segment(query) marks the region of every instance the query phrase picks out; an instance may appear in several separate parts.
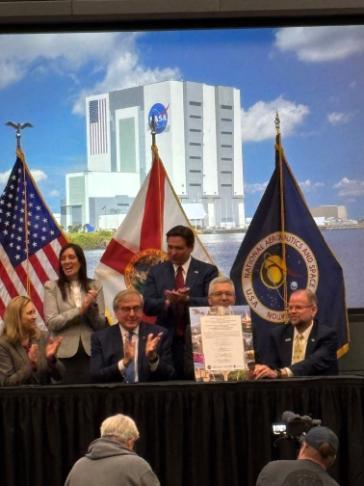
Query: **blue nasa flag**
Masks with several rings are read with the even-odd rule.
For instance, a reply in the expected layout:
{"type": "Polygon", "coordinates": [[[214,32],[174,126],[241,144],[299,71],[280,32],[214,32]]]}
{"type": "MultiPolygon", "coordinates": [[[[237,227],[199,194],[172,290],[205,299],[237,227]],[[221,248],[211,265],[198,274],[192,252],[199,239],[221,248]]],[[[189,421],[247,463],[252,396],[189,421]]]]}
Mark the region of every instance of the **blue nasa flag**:
{"type": "Polygon", "coordinates": [[[273,325],[285,323],[287,318],[285,310],[290,295],[294,290],[306,288],[316,293],[318,300],[318,321],[335,329],[337,334],[339,347],[338,352],[339,357],[348,350],[349,344],[348,320],[345,299],[344,281],[342,268],[328,246],[309,211],[301,191],[285,159],[278,134],[276,144],[276,167],[251,223],[233,264],[230,275],[235,284],[238,304],[247,304],[251,307],[254,330],[255,349],[258,356],[263,359],[268,345],[269,334],[273,325]]]}

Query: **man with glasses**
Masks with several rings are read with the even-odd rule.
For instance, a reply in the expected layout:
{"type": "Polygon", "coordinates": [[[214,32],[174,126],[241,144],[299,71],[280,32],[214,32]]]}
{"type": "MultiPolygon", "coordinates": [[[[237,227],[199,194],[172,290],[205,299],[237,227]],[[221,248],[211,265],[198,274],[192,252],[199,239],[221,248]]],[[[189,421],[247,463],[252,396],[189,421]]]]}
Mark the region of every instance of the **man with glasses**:
{"type": "Polygon", "coordinates": [[[337,358],[336,352],[338,347],[335,330],[319,323],[315,318],[317,311],[317,299],[315,294],[307,289],[301,289],[292,293],[289,300],[288,309],[289,324],[275,326],[272,330],[270,340],[270,346],[264,358],[264,364],[256,364],[253,374],[255,379],[266,378],[287,378],[295,376],[326,375],[336,375],[338,371],[337,358]]]}
{"type": "Polygon", "coordinates": [[[220,276],[215,278],[210,282],[208,294],[208,302],[212,309],[219,307],[223,307],[227,308],[235,304],[235,290],[234,283],[228,278],[224,276],[220,276]]]}
{"type": "Polygon", "coordinates": [[[91,335],[91,356],[90,369],[93,382],[113,382],[117,381],[131,383],[150,381],[158,381],[173,378],[174,372],[171,353],[171,341],[165,329],[156,325],[152,325],[142,322],[143,312],[143,296],[137,291],[133,289],[127,289],[118,293],[113,300],[113,307],[118,323],[91,335]]]}

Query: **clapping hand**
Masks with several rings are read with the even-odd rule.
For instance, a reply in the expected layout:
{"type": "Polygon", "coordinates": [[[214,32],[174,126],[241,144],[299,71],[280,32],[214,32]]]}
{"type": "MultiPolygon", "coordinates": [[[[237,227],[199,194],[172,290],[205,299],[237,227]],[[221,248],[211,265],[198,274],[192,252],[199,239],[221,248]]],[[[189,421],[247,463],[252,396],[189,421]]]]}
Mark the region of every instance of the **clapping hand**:
{"type": "Polygon", "coordinates": [[[39,345],[34,343],[30,346],[30,347],[27,354],[30,361],[33,366],[36,365],[38,359],[39,351],[39,345]]]}
{"type": "Polygon", "coordinates": [[[163,334],[163,332],[161,332],[155,335],[151,333],[148,334],[145,349],[145,354],[148,359],[151,360],[155,359],[157,355],[157,348],[159,344],[161,337],[163,334]]]}
{"type": "Polygon", "coordinates": [[[46,356],[47,360],[51,360],[55,355],[60,345],[63,338],[61,337],[63,336],[57,336],[57,337],[53,339],[49,339],[46,346],[46,356]]]}
{"type": "Polygon", "coordinates": [[[170,304],[177,303],[185,302],[189,300],[189,296],[190,288],[188,287],[184,287],[176,290],[167,290],[165,291],[165,295],[166,303],[170,304]]]}
{"type": "Polygon", "coordinates": [[[134,360],[135,352],[135,342],[125,339],[123,349],[124,352],[123,363],[126,368],[130,362],[134,360]]]}
{"type": "Polygon", "coordinates": [[[96,301],[98,293],[98,290],[90,289],[84,297],[80,310],[80,313],[83,314],[91,307],[89,306],[97,306],[97,302],[96,301]]]}

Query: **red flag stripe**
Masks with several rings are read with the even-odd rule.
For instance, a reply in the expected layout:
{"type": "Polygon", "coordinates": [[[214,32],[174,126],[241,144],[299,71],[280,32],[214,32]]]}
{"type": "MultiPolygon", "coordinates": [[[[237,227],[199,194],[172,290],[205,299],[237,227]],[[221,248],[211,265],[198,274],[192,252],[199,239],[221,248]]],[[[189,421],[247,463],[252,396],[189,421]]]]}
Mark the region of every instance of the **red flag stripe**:
{"type": "Polygon", "coordinates": [[[63,236],[64,235],[60,235],[56,240],[53,240],[51,244],[43,248],[43,250],[47,256],[49,261],[57,274],[58,276],[59,270],[59,266],[58,257],[59,251],[67,242],[63,236]]]}
{"type": "MultiPolygon", "coordinates": [[[[39,295],[38,291],[31,280],[29,280],[29,296],[34,304],[38,312],[43,319],[43,304],[42,300],[39,295]]],[[[25,289],[27,288],[27,274],[25,270],[22,266],[23,265],[18,265],[15,269],[16,272],[25,289]]]]}
{"type": "Polygon", "coordinates": [[[162,245],[163,231],[164,208],[165,186],[166,174],[163,166],[158,158],[154,160],[150,174],[148,189],[146,196],[140,239],[140,249],[141,251],[148,248],[155,248],[160,249],[162,245]]]}
{"type": "Polygon", "coordinates": [[[132,251],[125,247],[119,242],[114,239],[112,239],[109,243],[100,261],[106,265],[121,273],[124,273],[126,267],[131,259],[135,255],[132,251]]]}
{"type": "MultiPolygon", "coordinates": [[[[44,249],[41,249],[35,254],[39,262],[39,264],[42,268],[46,276],[46,280],[54,280],[58,279],[58,275],[57,273],[51,264],[47,256],[43,250],[44,249]]],[[[41,281],[44,283],[44,280],[41,281]]],[[[34,267],[34,262],[33,265],[34,267]]]]}
{"type": "MultiPolygon", "coordinates": [[[[4,285],[4,287],[8,293],[9,297],[12,298],[18,295],[19,293],[12,280],[9,274],[4,266],[2,261],[0,261],[0,280],[4,285]]],[[[7,303],[5,300],[5,305],[7,305],[7,303]]]]}
{"type": "Polygon", "coordinates": [[[49,278],[38,258],[36,254],[34,254],[29,257],[29,261],[31,264],[41,283],[44,284],[49,278]]]}

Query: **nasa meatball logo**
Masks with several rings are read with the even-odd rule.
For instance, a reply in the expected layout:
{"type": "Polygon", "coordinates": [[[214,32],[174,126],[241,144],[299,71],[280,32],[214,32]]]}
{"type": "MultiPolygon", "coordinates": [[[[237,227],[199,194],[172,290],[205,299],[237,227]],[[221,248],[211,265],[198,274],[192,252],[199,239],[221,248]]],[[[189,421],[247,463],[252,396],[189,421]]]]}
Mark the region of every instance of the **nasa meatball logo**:
{"type": "Polygon", "coordinates": [[[166,129],[168,121],[168,113],[167,115],[168,105],[166,109],[166,107],[160,103],[155,103],[151,108],[149,112],[148,117],[149,126],[152,127],[153,120],[154,124],[155,132],[158,134],[162,133],[166,129]]]}
{"type": "Polygon", "coordinates": [[[284,307],[284,283],[286,279],[289,293],[301,288],[306,288],[316,293],[319,279],[318,265],[314,253],[303,239],[292,233],[284,232],[275,232],[262,239],[252,248],[245,261],[242,271],[242,287],[245,298],[250,307],[262,318],[273,323],[283,323],[286,319],[286,313],[284,307]],[[284,240],[285,246],[285,258],[282,257],[282,244],[284,240]]]}

